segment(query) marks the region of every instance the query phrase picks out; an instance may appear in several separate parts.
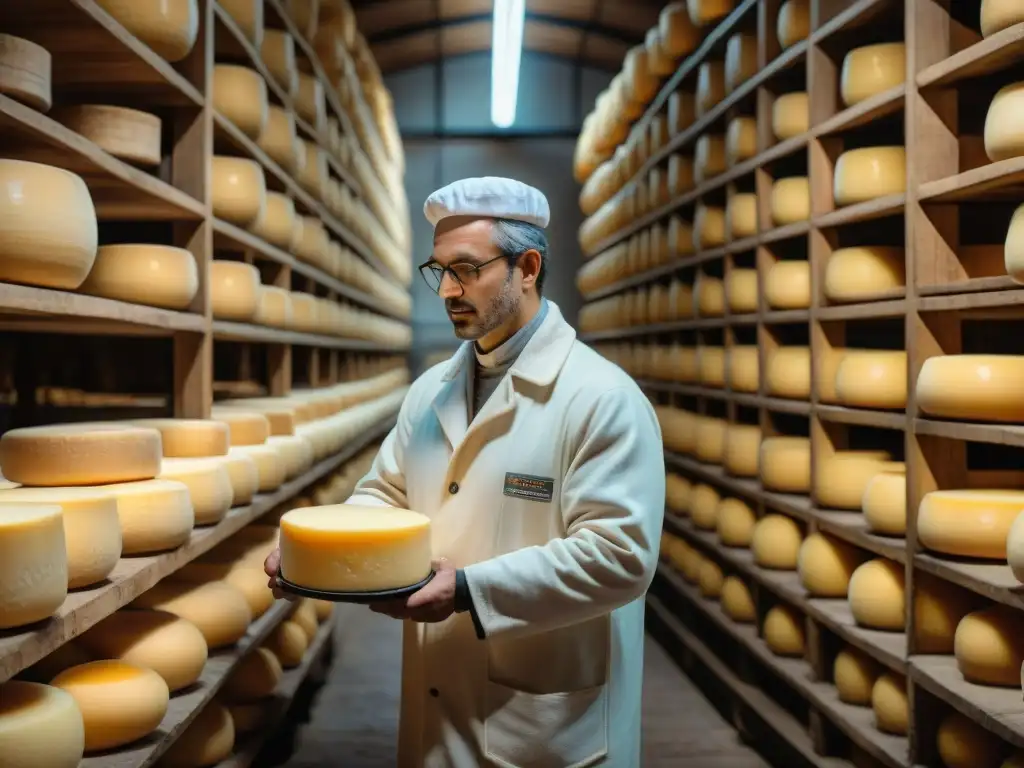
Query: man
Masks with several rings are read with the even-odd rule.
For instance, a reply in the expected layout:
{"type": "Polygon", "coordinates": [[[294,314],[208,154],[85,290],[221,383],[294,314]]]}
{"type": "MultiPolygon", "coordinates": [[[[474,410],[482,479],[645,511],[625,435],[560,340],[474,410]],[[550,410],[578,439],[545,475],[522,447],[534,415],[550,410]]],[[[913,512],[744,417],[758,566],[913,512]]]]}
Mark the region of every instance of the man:
{"type": "MultiPolygon", "coordinates": [[[[664,503],[665,477],[660,431],[651,405],[628,375],[579,342],[554,303],[541,297],[547,262],[548,202],[538,190],[507,178],[461,179],[433,193],[424,204],[425,216],[435,226],[433,256],[420,270],[443,299],[457,336],[467,341],[451,359],[428,370],[412,386],[371,470],[348,501],[413,509],[430,516],[437,575],[426,586],[405,599],[371,607],[405,621],[399,764],[404,767],[571,766],[639,767],[644,598],[656,566],[664,503]]],[[[267,560],[268,575],[277,573],[277,553],[267,560]]]]}

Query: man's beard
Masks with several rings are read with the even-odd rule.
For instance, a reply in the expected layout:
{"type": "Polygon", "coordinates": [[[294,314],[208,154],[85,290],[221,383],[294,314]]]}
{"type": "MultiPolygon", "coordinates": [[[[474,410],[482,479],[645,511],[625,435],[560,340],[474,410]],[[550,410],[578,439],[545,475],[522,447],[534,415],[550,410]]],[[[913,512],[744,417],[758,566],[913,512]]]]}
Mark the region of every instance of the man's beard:
{"type": "MultiPolygon", "coordinates": [[[[518,312],[520,303],[519,297],[513,294],[513,282],[511,277],[504,283],[500,293],[490,300],[485,310],[466,317],[456,317],[452,320],[455,337],[465,340],[477,340],[497,329],[518,312]]],[[[445,303],[448,310],[464,308],[476,310],[473,305],[456,299],[445,303]]]]}

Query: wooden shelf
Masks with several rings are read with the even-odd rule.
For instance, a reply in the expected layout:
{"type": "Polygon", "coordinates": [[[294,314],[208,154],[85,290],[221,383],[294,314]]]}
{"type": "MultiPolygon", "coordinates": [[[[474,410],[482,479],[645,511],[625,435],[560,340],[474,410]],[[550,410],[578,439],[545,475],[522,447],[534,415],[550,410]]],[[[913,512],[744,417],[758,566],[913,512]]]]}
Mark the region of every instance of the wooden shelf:
{"type": "Polygon", "coordinates": [[[251,341],[272,344],[281,344],[305,346],[329,349],[393,352],[401,351],[402,347],[395,347],[371,341],[304,333],[274,328],[227,321],[213,321],[212,327],[215,340],[222,341],[251,341]]]}

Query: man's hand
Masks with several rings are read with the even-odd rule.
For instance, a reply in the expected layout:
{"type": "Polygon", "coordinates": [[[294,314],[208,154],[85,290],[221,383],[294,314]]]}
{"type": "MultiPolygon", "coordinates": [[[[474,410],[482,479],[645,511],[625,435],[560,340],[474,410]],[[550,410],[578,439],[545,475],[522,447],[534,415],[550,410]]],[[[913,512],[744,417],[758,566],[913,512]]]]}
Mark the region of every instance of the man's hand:
{"type": "Polygon", "coordinates": [[[429,583],[419,590],[405,598],[371,604],[370,609],[375,612],[384,614],[396,619],[407,619],[418,622],[434,623],[443,621],[453,614],[455,609],[456,569],[447,559],[443,558],[433,563],[435,574],[429,583]]]}
{"type": "Polygon", "coordinates": [[[277,577],[280,565],[280,552],[279,548],[275,548],[268,556],[265,561],[264,566],[265,572],[268,576],[268,586],[272,591],[275,599],[283,599],[291,601],[295,601],[297,596],[283,591],[277,586],[277,577]]]}

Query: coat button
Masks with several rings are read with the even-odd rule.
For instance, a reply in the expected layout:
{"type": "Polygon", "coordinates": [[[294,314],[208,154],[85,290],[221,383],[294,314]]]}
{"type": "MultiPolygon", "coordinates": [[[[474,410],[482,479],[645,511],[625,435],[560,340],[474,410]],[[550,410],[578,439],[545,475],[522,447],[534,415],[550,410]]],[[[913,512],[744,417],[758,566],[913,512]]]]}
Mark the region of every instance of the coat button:
{"type": "Polygon", "coordinates": [[[448,488],[449,493],[453,495],[458,493],[460,488],[459,483],[452,481],[448,488]]]}
{"type": "Polygon", "coordinates": [[[429,688],[429,693],[432,697],[436,698],[439,696],[439,692],[437,688],[429,688]]]}

